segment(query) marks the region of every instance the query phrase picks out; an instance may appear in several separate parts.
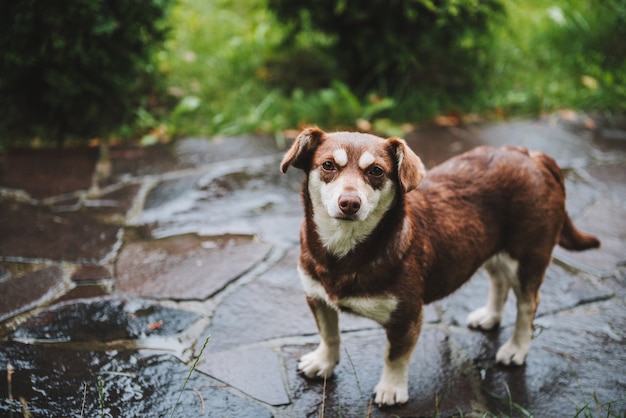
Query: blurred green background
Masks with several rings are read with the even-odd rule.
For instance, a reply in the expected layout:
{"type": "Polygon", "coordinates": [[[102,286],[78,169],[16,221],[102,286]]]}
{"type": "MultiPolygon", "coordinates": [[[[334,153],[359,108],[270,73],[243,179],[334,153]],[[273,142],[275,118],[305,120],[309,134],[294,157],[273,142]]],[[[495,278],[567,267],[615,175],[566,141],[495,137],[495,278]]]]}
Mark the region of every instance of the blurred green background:
{"type": "MultiPolygon", "coordinates": [[[[626,0],[525,0],[305,0],[293,3],[287,0],[144,0],[137,2],[151,11],[145,26],[101,50],[84,48],[66,60],[53,61],[57,74],[77,73],[75,82],[58,83],[48,73],[38,84],[39,94],[65,99],[39,104],[44,117],[38,117],[19,94],[21,84],[29,83],[21,66],[33,52],[42,53],[36,42],[44,42],[65,26],[57,22],[26,46],[15,44],[16,31],[42,32],[42,25],[26,24],[38,2],[18,0],[20,7],[0,11],[10,22],[0,27],[0,146],[80,142],[98,140],[118,141],[139,139],[146,145],[190,135],[212,136],[251,133],[276,134],[314,124],[326,129],[349,128],[399,135],[417,124],[435,120],[470,121],[534,116],[562,109],[622,115],[626,110],[626,0]],[[131,66],[116,58],[107,60],[106,54],[114,55],[134,36],[139,37],[145,50],[131,56],[131,66]],[[111,84],[92,75],[103,73],[112,75],[118,70],[132,78],[111,84]],[[82,95],[75,91],[98,88],[99,81],[105,85],[98,94],[82,95]],[[12,63],[7,65],[9,47],[13,47],[12,63]],[[93,54],[105,55],[101,61],[91,59],[93,54]],[[68,123],[83,119],[91,123],[68,123]]],[[[89,13],[99,17],[99,31],[88,30],[69,34],[60,41],[70,45],[79,37],[82,46],[103,33],[108,43],[129,24],[122,13],[111,6],[124,1],[80,0],[81,7],[99,6],[89,13]]],[[[65,2],[50,2],[62,11],[65,2]]]]}

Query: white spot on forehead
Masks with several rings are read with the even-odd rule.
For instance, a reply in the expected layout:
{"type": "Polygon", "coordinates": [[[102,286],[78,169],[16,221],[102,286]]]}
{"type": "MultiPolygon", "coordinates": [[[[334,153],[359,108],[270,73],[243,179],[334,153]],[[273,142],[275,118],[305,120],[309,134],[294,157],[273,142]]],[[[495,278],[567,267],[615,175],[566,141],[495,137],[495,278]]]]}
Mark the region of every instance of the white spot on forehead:
{"type": "Polygon", "coordinates": [[[344,166],[346,165],[348,161],[348,157],[347,153],[344,148],[339,148],[333,152],[333,157],[336,163],[340,166],[344,166]]]}
{"type": "Polygon", "coordinates": [[[359,160],[359,168],[364,169],[368,167],[375,161],[375,157],[368,151],[365,151],[361,156],[359,160]]]}

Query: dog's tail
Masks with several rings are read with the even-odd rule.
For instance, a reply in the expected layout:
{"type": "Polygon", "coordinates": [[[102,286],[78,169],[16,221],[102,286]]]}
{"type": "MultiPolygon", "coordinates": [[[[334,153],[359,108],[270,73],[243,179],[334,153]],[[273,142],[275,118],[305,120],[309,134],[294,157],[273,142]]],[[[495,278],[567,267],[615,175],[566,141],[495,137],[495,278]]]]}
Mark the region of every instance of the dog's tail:
{"type": "MultiPolygon", "coordinates": [[[[558,244],[562,247],[568,250],[579,251],[600,247],[600,241],[593,235],[583,233],[574,226],[572,220],[566,212],[558,244]]],[[[544,166],[558,182],[565,194],[565,183],[562,171],[554,159],[540,152],[530,151],[530,156],[538,163],[544,166]]]]}
{"type": "Polygon", "coordinates": [[[583,233],[574,226],[571,219],[567,213],[566,214],[559,240],[559,245],[567,250],[582,251],[588,249],[600,247],[600,241],[595,236],[583,233]]]}

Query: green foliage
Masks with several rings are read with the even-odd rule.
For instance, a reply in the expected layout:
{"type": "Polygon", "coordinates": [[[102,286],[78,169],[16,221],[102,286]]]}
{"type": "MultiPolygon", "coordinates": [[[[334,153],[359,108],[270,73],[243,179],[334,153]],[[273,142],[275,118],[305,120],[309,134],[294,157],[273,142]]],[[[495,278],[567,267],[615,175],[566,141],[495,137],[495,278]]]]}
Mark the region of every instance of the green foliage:
{"type": "Polygon", "coordinates": [[[242,0],[224,1],[180,0],[172,12],[172,23],[174,30],[163,51],[159,53],[160,68],[168,77],[169,93],[178,104],[174,106],[173,111],[164,115],[163,122],[169,135],[192,134],[205,134],[251,132],[257,130],[273,131],[276,127],[268,115],[276,106],[275,98],[265,84],[265,73],[263,69],[263,57],[276,46],[282,34],[263,5],[253,1],[242,0]],[[181,103],[189,101],[188,97],[195,97],[199,99],[195,106],[182,106],[181,103]]]}
{"type": "Polygon", "coordinates": [[[89,0],[61,1],[15,0],[0,3],[0,134],[5,142],[36,137],[61,143],[69,138],[88,139],[100,135],[105,135],[131,119],[134,111],[154,85],[155,68],[153,55],[165,38],[167,31],[165,19],[170,0],[89,0]]]}
{"type": "Polygon", "coordinates": [[[255,132],[277,132],[314,124],[326,129],[347,128],[371,129],[381,134],[403,135],[402,123],[426,120],[445,113],[517,116],[531,116],[565,107],[582,110],[626,112],[626,0],[551,0],[499,0],[366,0],[304,0],[296,3],[283,0],[177,0],[164,20],[170,0],[78,0],[73,2],[20,0],[0,4],[0,148],[11,139],[47,138],[58,141],[68,138],[87,139],[98,135],[131,138],[142,135],[144,145],[184,135],[232,135],[255,132]],[[152,87],[157,79],[163,83],[163,91],[155,95],[152,87]],[[151,58],[158,47],[156,64],[151,58]]]}
{"type": "Polygon", "coordinates": [[[547,3],[539,0],[529,0],[525,2],[507,1],[507,8],[509,25],[500,28],[492,49],[495,60],[491,78],[486,91],[491,92],[491,96],[485,100],[484,107],[500,107],[513,114],[535,114],[565,107],[587,110],[618,112],[626,111],[626,0],[606,0],[599,2],[590,2],[582,0],[561,0],[547,3]]]}
{"type": "Polygon", "coordinates": [[[334,81],[330,87],[317,90],[313,92],[306,92],[302,89],[295,89],[291,96],[291,112],[297,119],[292,121],[294,127],[300,124],[316,124],[316,121],[320,121],[329,126],[339,127],[353,124],[360,119],[368,121],[385,110],[393,108],[395,104],[393,100],[372,95],[365,100],[361,100],[343,83],[334,81]]]}
{"type": "Polygon", "coordinates": [[[467,94],[479,86],[487,60],[483,50],[490,41],[491,25],[502,17],[503,8],[500,0],[459,0],[440,2],[429,0],[369,0],[365,1],[333,0],[303,0],[295,3],[288,0],[269,0],[269,6],[294,35],[286,38],[287,44],[294,42],[301,31],[319,30],[331,40],[324,48],[328,55],[331,67],[342,70],[332,75],[343,81],[358,92],[367,92],[373,89],[382,94],[391,94],[408,89],[440,90],[446,92],[467,94]]]}
{"type": "MultiPolygon", "coordinates": [[[[436,2],[403,0],[408,10],[415,9],[417,14],[400,17],[397,25],[376,8],[355,8],[356,2],[334,1],[338,8],[322,8],[329,0],[287,3],[283,0],[179,0],[172,14],[173,35],[159,55],[159,65],[167,79],[170,107],[159,113],[140,110],[137,119],[141,129],[153,129],[144,139],[145,144],[181,135],[231,135],[254,132],[276,132],[314,124],[326,129],[369,127],[384,135],[402,135],[402,123],[426,120],[451,111],[486,115],[531,116],[565,107],[577,109],[623,111],[625,106],[626,73],[624,63],[624,11],[626,0],[605,0],[601,3],[582,0],[555,0],[547,3],[541,0],[484,2],[471,0],[436,2]],[[367,19],[376,20],[364,35],[357,36],[344,28],[326,30],[316,24],[323,17],[349,19],[356,26],[367,19]],[[285,7],[284,13],[293,15],[288,25],[268,10],[268,3],[285,7]],[[420,22],[419,37],[399,30],[411,20],[420,22]],[[362,80],[351,83],[348,68],[355,65],[356,77],[364,76],[362,80]],[[340,42],[355,42],[355,47],[340,47],[340,42]],[[408,38],[409,45],[395,46],[408,38]]],[[[397,12],[399,1],[380,1],[397,12]]]]}
{"type": "MultiPolygon", "coordinates": [[[[367,91],[349,83],[344,69],[351,58],[334,59],[331,53],[336,47],[336,37],[313,26],[310,16],[301,20],[299,30],[277,20],[264,1],[228,0],[209,2],[198,0],[180,0],[172,13],[173,33],[165,48],[159,55],[161,70],[168,75],[169,93],[177,103],[184,103],[189,96],[199,99],[193,109],[183,106],[184,112],[175,103],[170,112],[159,115],[142,113],[139,120],[147,127],[160,123],[162,128],[145,138],[148,143],[158,140],[157,136],[236,134],[247,132],[273,132],[314,124],[331,129],[339,127],[353,127],[359,119],[384,127],[386,131],[399,131],[392,119],[407,121],[430,117],[452,102],[448,95],[439,95],[434,78],[463,95],[466,89],[454,86],[466,83],[442,46],[432,52],[455,69],[451,76],[433,68],[434,64],[422,59],[419,63],[422,73],[432,73],[431,80],[420,80],[420,89],[411,89],[410,82],[418,77],[415,72],[386,85],[380,80],[380,86],[367,91]],[[374,123],[377,118],[384,118],[383,123],[374,123]]],[[[460,48],[469,56],[478,52],[478,36],[459,35],[455,39],[460,48]]],[[[453,7],[454,3],[442,9],[438,24],[445,25],[467,17],[453,7]]],[[[382,54],[386,46],[375,46],[382,54]]],[[[400,72],[389,65],[390,71],[400,72]]],[[[476,58],[483,61],[484,55],[476,58]]]]}

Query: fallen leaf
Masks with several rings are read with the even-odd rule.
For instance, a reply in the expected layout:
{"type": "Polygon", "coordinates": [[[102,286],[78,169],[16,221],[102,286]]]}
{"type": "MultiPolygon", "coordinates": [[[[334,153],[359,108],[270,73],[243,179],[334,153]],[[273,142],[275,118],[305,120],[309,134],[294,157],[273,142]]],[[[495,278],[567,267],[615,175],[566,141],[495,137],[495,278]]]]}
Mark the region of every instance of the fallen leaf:
{"type": "Polygon", "coordinates": [[[359,130],[363,132],[367,132],[371,131],[372,127],[372,125],[369,121],[362,118],[360,118],[356,121],[356,125],[359,130]]]}
{"type": "Polygon", "coordinates": [[[582,84],[586,87],[592,90],[594,90],[598,88],[598,81],[593,77],[587,75],[583,75],[581,78],[582,84]]]}
{"type": "Polygon", "coordinates": [[[459,118],[455,115],[448,116],[440,115],[442,116],[437,116],[435,119],[435,124],[439,126],[449,127],[452,126],[456,126],[460,124],[460,122],[459,118]]]}
{"type": "Polygon", "coordinates": [[[147,325],[148,329],[153,330],[159,329],[163,324],[164,323],[163,320],[159,320],[159,321],[152,323],[151,323],[147,325]]]}
{"type": "Polygon", "coordinates": [[[591,118],[585,118],[584,123],[585,127],[588,129],[592,130],[596,129],[596,122],[591,118]]]}

